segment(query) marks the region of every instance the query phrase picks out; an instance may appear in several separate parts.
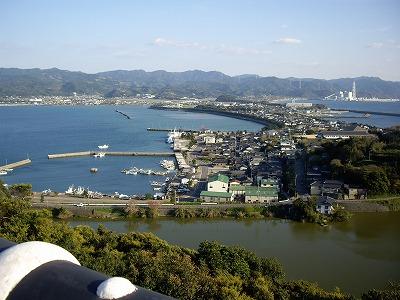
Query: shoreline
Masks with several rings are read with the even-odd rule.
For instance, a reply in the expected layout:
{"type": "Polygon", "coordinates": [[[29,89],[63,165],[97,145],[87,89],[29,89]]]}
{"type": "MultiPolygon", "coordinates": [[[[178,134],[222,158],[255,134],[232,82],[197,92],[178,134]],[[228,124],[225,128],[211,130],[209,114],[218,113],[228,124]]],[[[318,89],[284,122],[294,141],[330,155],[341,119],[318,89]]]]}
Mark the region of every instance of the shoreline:
{"type": "Polygon", "coordinates": [[[279,124],[277,121],[263,119],[247,115],[242,114],[238,114],[227,111],[212,110],[195,108],[172,108],[161,106],[148,106],[149,109],[159,110],[176,111],[180,111],[196,113],[202,113],[223,116],[241,120],[248,121],[263,125],[271,129],[283,128],[283,124],[279,124]]]}

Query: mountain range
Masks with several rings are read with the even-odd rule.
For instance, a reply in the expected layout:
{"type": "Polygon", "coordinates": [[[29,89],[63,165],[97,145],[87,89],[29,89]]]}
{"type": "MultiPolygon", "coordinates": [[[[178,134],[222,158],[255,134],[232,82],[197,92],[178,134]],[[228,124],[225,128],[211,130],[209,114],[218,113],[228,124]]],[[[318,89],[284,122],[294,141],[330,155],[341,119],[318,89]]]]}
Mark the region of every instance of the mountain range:
{"type": "Polygon", "coordinates": [[[156,98],[173,99],[184,97],[194,97],[198,98],[215,97],[223,95],[230,95],[238,98],[252,96],[258,97],[263,96],[278,96],[316,98],[322,98],[340,91],[350,91],[354,80],[356,83],[358,97],[400,98],[400,82],[386,81],[376,77],[343,78],[327,80],[308,78],[288,78],[264,77],[249,74],[236,76],[229,76],[220,72],[214,71],[207,72],[198,70],[179,72],[156,71],[148,72],[141,70],[118,70],[89,74],[81,72],[62,70],[56,68],[48,69],[34,69],[0,68],[0,97],[9,96],[19,96],[23,97],[40,96],[72,95],[73,93],[89,95],[101,95],[107,97],[134,96],[138,94],[155,94],[156,98]]]}

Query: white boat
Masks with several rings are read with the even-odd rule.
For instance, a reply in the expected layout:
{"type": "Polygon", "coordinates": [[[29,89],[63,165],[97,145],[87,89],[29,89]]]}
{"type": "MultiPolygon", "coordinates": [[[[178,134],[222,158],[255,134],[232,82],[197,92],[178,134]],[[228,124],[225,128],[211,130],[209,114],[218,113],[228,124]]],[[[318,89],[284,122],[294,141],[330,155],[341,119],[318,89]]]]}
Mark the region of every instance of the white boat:
{"type": "Polygon", "coordinates": [[[171,170],[169,171],[175,170],[175,165],[174,161],[170,160],[162,160],[161,162],[160,160],[160,164],[164,169],[171,170]]]}
{"type": "Polygon", "coordinates": [[[74,194],[74,186],[72,185],[70,186],[69,187],[65,192],[66,195],[70,195],[74,194]]]}
{"type": "Polygon", "coordinates": [[[167,143],[171,144],[173,143],[175,138],[180,137],[182,133],[178,131],[177,132],[175,128],[174,130],[168,133],[168,136],[166,140],[167,143]]]}
{"type": "Polygon", "coordinates": [[[3,170],[7,172],[11,172],[14,170],[11,168],[7,168],[3,170]]]}
{"type": "Polygon", "coordinates": [[[156,191],[160,191],[161,189],[161,187],[154,187],[153,190],[156,191]]]}
{"type": "Polygon", "coordinates": [[[7,171],[1,170],[0,171],[0,175],[7,175],[8,174],[7,171]]]}
{"type": "Polygon", "coordinates": [[[137,171],[133,170],[128,170],[124,173],[127,175],[136,175],[139,173],[137,171]]]}
{"type": "Polygon", "coordinates": [[[105,153],[104,152],[100,152],[93,155],[95,158],[101,158],[105,156],[105,153]]]}
{"type": "Polygon", "coordinates": [[[103,145],[99,145],[98,148],[103,150],[104,149],[108,149],[109,147],[109,145],[105,144],[103,145]]]}

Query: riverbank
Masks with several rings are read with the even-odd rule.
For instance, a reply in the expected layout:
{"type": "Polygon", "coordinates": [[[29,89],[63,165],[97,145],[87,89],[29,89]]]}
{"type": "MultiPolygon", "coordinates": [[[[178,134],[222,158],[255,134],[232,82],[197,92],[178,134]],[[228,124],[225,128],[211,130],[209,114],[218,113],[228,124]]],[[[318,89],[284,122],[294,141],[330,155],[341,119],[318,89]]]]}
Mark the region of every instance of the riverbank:
{"type": "Polygon", "coordinates": [[[280,260],[285,268],[288,279],[293,280],[302,278],[316,282],[328,290],[338,286],[344,291],[357,296],[364,290],[374,288],[382,288],[390,280],[395,281],[400,279],[399,268],[400,270],[400,247],[397,230],[400,220],[399,213],[355,213],[349,221],[341,223],[336,223],[323,227],[313,224],[272,218],[256,219],[217,218],[211,219],[198,218],[184,219],[163,217],[157,218],[136,218],[128,220],[66,220],[72,226],[84,225],[96,229],[101,225],[107,229],[122,233],[135,232],[145,233],[149,231],[172,244],[195,249],[203,240],[218,241],[225,245],[246,247],[260,256],[267,257],[273,256],[280,260]],[[372,273],[368,271],[374,269],[372,273]]]}

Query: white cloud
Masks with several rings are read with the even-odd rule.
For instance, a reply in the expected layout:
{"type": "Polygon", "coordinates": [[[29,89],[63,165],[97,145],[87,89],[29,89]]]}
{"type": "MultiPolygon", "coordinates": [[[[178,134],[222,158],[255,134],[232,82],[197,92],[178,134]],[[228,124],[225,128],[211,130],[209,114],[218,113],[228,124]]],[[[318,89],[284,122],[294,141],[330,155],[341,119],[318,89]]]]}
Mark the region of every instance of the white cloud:
{"type": "Polygon", "coordinates": [[[369,44],[368,43],[367,48],[371,48],[378,49],[382,48],[384,45],[382,42],[374,42],[369,44]]]}
{"type": "Polygon", "coordinates": [[[159,37],[153,41],[153,45],[160,46],[167,46],[179,48],[192,48],[200,50],[210,51],[220,53],[224,53],[238,55],[264,55],[272,53],[270,50],[251,48],[232,46],[223,44],[219,45],[206,45],[196,42],[187,42],[171,40],[159,37]]]}
{"type": "Polygon", "coordinates": [[[281,38],[275,41],[276,43],[285,44],[299,44],[303,42],[299,39],[288,37],[284,37],[286,38],[281,38]]]}

